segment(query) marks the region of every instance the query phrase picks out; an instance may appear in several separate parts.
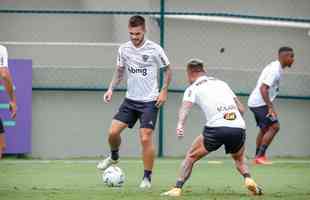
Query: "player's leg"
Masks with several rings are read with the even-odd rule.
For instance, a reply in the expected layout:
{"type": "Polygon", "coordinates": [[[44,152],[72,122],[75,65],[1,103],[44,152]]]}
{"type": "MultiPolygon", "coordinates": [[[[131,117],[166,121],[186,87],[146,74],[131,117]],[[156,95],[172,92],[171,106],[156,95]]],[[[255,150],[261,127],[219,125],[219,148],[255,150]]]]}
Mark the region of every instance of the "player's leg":
{"type": "Polygon", "coordinates": [[[110,147],[111,153],[111,159],[116,161],[117,160],[119,159],[119,153],[118,155],[120,145],[121,143],[121,133],[124,129],[128,127],[129,126],[125,123],[121,121],[115,120],[116,119],[112,120],[111,126],[109,130],[109,134],[108,139],[110,147]]]}
{"type": "Polygon", "coordinates": [[[2,157],[2,155],[5,149],[5,142],[4,133],[2,132],[0,132],[0,160],[2,157]]]}
{"type": "Polygon", "coordinates": [[[245,162],[245,146],[244,146],[246,138],[246,134],[244,129],[240,128],[231,128],[225,127],[227,128],[221,128],[221,132],[223,136],[223,142],[225,146],[225,151],[226,153],[230,153],[232,157],[235,162],[235,165],[240,174],[244,177],[245,185],[249,191],[250,191],[255,195],[260,195],[262,194],[262,190],[255,182],[251,177],[248,167],[245,162]]]}
{"type": "Polygon", "coordinates": [[[144,171],[143,180],[140,185],[141,188],[147,188],[151,187],[151,177],[154,163],[155,155],[155,149],[153,139],[153,129],[147,128],[140,128],[140,140],[142,147],[142,156],[144,168],[144,171]]]}
{"type": "Polygon", "coordinates": [[[262,140],[262,144],[270,145],[272,141],[275,136],[279,131],[280,130],[280,126],[279,123],[275,123],[273,124],[269,127],[267,132],[265,133],[263,138],[262,140]]]}
{"type": "Polygon", "coordinates": [[[155,149],[153,139],[153,133],[156,125],[158,109],[155,105],[155,101],[153,102],[147,102],[142,105],[139,106],[138,110],[140,114],[139,118],[140,122],[140,128],[139,132],[140,137],[140,141],[142,148],[142,156],[144,167],[144,172],[142,181],[140,185],[140,188],[150,188],[151,186],[151,177],[154,163],[155,155],[155,149]]]}
{"type": "Polygon", "coordinates": [[[256,139],[256,146],[255,157],[256,159],[259,149],[260,145],[261,147],[263,137],[267,129],[263,123],[262,123],[264,119],[266,114],[265,115],[265,110],[264,106],[260,107],[250,107],[250,109],[252,112],[254,116],[256,123],[257,127],[259,127],[259,131],[257,136],[256,139]]]}
{"type": "Polygon", "coordinates": [[[113,164],[117,164],[119,157],[119,149],[121,142],[121,133],[124,129],[128,127],[131,128],[133,127],[137,120],[137,115],[135,110],[131,109],[130,102],[126,98],[120,107],[118,112],[114,117],[112,121],[111,126],[108,132],[108,139],[110,147],[111,153],[111,155],[107,158],[98,163],[97,168],[101,170],[104,170],[113,164]]]}
{"type": "Polygon", "coordinates": [[[207,149],[205,148],[203,135],[199,135],[194,141],[190,149],[187,153],[185,158],[182,162],[181,166],[180,167],[178,178],[175,187],[171,190],[162,194],[162,195],[173,196],[180,196],[181,194],[181,190],[186,181],[188,180],[192,172],[193,167],[195,162],[199,160],[203,157],[207,155],[208,153],[207,149]]]}
{"type": "Polygon", "coordinates": [[[262,194],[262,190],[255,182],[251,177],[248,167],[245,162],[245,154],[244,156],[245,149],[244,145],[243,145],[238,152],[232,154],[232,157],[235,162],[235,165],[240,174],[244,177],[245,185],[250,192],[255,195],[260,195],[262,194]]]}
{"type": "Polygon", "coordinates": [[[97,168],[101,170],[105,170],[106,169],[113,164],[115,164],[118,162],[119,158],[119,149],[121,142],[121,133],[124,129],[128,127],[129,126],[125,123],[114,119],[115,120],[112,120],[111,126],[108,132],[108,140],[110,147],[110,156],[103,160],[98,163],[97,168]]]}
{"type": "Polygon", "coordinates": [[[267,160],[266,155],[265,157],[266,151],[268,147],[271,143],[273,139],[278,132],[280,128],[280,126],[278,122],[275,123],[272,123],[268,128],[268,129],[263,136],[261,144],[258,150],[257,156],[256,159],[256,163],[259,164],[271,164],[271,162],[267,160]]]}
{"type": "Polygon", "coordinates": [[[250,109],[253,113],[254,114],[257,125],[260,129],[261,130],[257,138],[256,147],[256,154],[255,158],[254,163],[259,164],[271,164],[271,162],[267,161],[265,154],[266,151],[273,138],[278,131],[279,129],[279,124],[277,119],[273,119],[267,116],[268,112],[268,107],[266,106],[260,106],[262,107],[250,108],[250,109]]]}
{"type": "Polygon", "coordinates": [[[191,174],[194,163],[199,160],[203,157],[207,155],[208,153],[204,145],[204,140],[202,135],[199,135],[194,141],[191,147],[187,153],[186,156],[181,165],[179,172],[178,180],[176,186],[182,188],[183,184],[187,181],[191,174]]]}
{"type": "Polygon", "coordinates": [[[232,157],[235,162],[235,165],[240,174],[244,177],[246,177],[250,174],[248,168],[248,167],[245,162],[245,158],[244,154],[245,148],[243,145],[240,150],[236,153],[231,154],[232,157]]]}
{"type": "Polygon", "coordinates": [[[0,158],[1,160],[4,151],[6,147],[6,145],[4,133],[4,128],[3,123],[1,118],[0,120],[0,158]]]}
{"type": "Polygon", "coordinates": [[[256,148],[255,157],[257,156],[259,149],[259,148],[262,144],[264,134],[265,134],[268,129],[264,128],[260,128],[259,131],[259,132],[256,138],[256,148]]]}

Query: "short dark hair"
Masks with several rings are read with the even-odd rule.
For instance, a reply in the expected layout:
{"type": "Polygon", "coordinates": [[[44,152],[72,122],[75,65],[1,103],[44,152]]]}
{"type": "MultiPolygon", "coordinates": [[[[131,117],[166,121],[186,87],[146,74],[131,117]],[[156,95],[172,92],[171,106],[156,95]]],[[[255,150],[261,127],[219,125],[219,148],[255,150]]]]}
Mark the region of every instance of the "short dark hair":
{"type": "Polygon", "coordinates": [[[202,60],[198,59],[190,59],[187,63],[187,70],[189,70],[193,72],[203,72],[204,70],[204,65],[202,60]]]}
{"type": "Polygon", "coordinates": [[[130,17],[129,22],[129,26],[132,27],[136,27],[141,26],[145,27],[145,18],[139,15],[135,15],[135,16],[130,17]]]}
{"type": "Polygon", "coordinates": [[[283,52],[293,52],[293,48],[292,48],[288,46],[282,46],[284,47],[280,47],[278,51],[278,55],[279,54],[283,52]]]}

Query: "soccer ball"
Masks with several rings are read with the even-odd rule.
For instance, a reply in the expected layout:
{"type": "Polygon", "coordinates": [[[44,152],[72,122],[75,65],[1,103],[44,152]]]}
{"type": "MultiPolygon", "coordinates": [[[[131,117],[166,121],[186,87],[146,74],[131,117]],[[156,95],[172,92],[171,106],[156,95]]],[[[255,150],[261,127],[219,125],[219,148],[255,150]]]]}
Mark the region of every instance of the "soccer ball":
{"type": "Polygon", "coordinates": [[[125,178],[125,176],[123,172],[119,167],[115,166],[111,166],[105,170],[102,175],[102,178],[105,185],[109,187],[121,187],[123,185],[125,178]]]}

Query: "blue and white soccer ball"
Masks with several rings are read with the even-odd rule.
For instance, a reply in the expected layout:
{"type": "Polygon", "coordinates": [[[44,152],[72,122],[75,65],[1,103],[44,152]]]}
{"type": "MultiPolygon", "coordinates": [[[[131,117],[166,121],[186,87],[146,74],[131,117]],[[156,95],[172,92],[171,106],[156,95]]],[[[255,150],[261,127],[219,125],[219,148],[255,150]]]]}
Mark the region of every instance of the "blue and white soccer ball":
{"type": "Polygon", "coordinates": [[[111,166],[105,170],[102,175],[102,178],[105,185],[109,187],[121,187],[123,184],[125,180],[125,176],[123,172],[119,167],[115,166],[111,166]]]}

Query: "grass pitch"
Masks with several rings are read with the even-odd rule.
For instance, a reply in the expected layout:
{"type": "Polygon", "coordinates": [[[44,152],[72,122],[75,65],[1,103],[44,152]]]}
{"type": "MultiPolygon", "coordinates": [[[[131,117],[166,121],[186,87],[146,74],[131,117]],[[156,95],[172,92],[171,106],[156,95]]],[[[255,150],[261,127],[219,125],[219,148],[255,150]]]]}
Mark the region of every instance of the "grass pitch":
{"type": "MultiPolygon", "coordinates": [[[[0,161],[0,200],[109,200],[155,200],[174,199],[160,196],[161,193],[169,189],[174,185],[177,173],[181,160],[177,159],[157,159],[155,165],[153,176],[153,188],[148,191],[141,191],[138,187],[142,177],[143,168],[141,160],[123,159],[119,164],[126,176],[125,185],[121,188],[109,188],[104,186],[101,180],[101,175],[96,169],[96,161],[92,160],[57,160],[53,161],[37,160],[4,159],[0,161]]],[[[263,186],[265,196],[257,197],[250,196],[243,185],[243,178],[237,173],[231,160],[227,159],[206,161],[206,159],[198,163],[194,168],[192,176],[185,186],[183,196],[177,199],[196,200],[201,199],[206,200],[210,199],[215,200],[259,199],[278,200],[282,199],[293,200],[310,200],[310,159],[296,160],[297,159],[275,160],[274,164],[270,166],[256,166],[250,165],[251,174],[259,184],[263,186]]]]}

